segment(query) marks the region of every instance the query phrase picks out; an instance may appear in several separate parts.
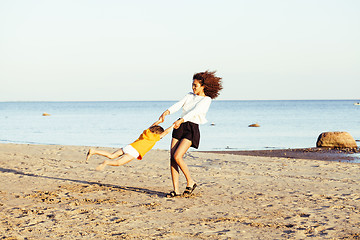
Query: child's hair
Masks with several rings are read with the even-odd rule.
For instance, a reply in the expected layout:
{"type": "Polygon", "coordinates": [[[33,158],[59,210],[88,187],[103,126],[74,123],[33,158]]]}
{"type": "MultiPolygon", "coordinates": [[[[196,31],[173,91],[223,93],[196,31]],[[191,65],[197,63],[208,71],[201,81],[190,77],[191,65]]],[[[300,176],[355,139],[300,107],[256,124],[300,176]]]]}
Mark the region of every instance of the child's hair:
{"type": "Polygon", "coordinates": [[[161,134],[165,131],[164,130],[161,126],[155,125],[153,126],[152,126],[148,129],[153,133],[157,134],[161,134]]]}
{"type": "Polygon", "coordinates": [[[204,87],[204,91],[205,95],[210,97],[210,98],[214,99],[219,96],[219,92],[223,89],[222,84],[222,78],[215,76],[216,71],[211,72],[207,70],[207,71],[194,74],[193,76],[193,80],[198,80],[202,87],[203,85],[204,87]]]}

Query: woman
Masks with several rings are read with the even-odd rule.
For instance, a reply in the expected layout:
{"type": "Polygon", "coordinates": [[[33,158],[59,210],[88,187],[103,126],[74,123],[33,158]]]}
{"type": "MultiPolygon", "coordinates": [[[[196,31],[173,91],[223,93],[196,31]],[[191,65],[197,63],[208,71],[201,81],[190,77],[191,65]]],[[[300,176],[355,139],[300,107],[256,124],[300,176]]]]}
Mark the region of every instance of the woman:
{"type": "Polygon", "coordinates": [[[192,88],[193,92],[188,93],[184,98],[170,107],[159,117],[159,121],[164,121],[166,116],[182,109],[182,113],[181,118],[174,122],[174,129],[172,134],[171,151],[171,156],[170,163],[172,180],[174,191],[169,192],[168,197],[173,197],[180,196],[179,185],[179,167],[185,176],[187,183],[186,189],[184,195],[190,195],[196,187],[196,183],[191,177],[187,164],[184,162],[183,157],[190,147],[198,148],[200,139],[199,124],[203,124],[207,122],[206,118],[206,114],[211,104],[211,100],[217,97],[222,87],[222,82],[220,77],[216,77],[214,72],[206,71],[194,74],[193,79],[192,88]]]}

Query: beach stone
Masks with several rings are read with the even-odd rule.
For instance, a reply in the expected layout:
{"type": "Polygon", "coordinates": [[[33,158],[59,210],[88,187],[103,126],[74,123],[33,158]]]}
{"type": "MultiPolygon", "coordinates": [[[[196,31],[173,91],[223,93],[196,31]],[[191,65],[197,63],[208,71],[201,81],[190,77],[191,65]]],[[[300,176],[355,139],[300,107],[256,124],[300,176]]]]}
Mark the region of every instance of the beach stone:
{"type": "Polygon", "coordinates": [[[357,148],[357,146],[356,142],[352,136],[347,132],[324,132],[319,135],[316,145],[318,147],[339,148],[357,148]]]}
{"type": "Polygon", "coordinates": [[[256,124],[252,124],[247,127],[260,127],[260,126],[257,122],[256,124]]]}

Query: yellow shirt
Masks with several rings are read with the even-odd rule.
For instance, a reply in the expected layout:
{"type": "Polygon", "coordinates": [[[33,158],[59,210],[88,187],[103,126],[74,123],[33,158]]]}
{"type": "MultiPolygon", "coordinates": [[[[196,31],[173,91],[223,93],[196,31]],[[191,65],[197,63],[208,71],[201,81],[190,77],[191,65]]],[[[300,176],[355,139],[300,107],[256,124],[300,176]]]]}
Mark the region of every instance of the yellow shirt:
{"type": "Polygon", "coordinates": [[[158,134],[153,133],[148,129],[147,129],[143,131],[143,132],[136,141],[131,144],[130,145],[135,148],[138,152],[139,154],[138,159],[141,160],[144,155],[150,150],[151,150],[156,143],[156,142],[160,140],[160,135],[158,134]]]}

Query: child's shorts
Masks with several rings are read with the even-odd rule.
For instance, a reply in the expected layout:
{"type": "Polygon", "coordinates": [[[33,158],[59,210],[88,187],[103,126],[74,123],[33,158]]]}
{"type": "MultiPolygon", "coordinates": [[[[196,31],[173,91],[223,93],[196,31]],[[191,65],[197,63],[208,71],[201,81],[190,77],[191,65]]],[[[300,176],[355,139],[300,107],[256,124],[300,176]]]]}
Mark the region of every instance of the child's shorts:
{"type": "Polygon", "coordinates": [[[139,157],[139,153],[138,152],[133,146],[129,145],[128,145],[123,148],[122,149],[124,153],[124,154],[128,154],[132,156],[137,159],[139,157]]]}
{"type": "Polygon", "coordinates": [[[172,137],[179,140],[186,139],[190,140],[192,143],[191,147],[198,149],[200,140],[200,136],[199,125],[192,122],[183,122],[178,129],[174,129],[172,133],[172,137]]]}

